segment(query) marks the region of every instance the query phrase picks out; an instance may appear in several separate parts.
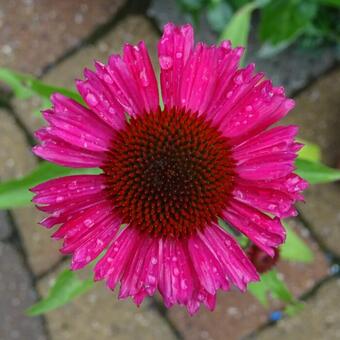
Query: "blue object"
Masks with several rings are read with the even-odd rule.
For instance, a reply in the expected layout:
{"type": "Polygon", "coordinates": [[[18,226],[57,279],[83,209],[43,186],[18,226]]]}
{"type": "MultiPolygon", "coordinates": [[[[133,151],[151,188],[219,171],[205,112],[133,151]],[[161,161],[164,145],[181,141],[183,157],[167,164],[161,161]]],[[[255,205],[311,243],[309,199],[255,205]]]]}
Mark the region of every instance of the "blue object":
{"type": "Polygon", "coordinates": [[[282,319],[282,312],[280,311],[275,311],[271,313],[269,317],[270,321],[280,321],[278,320],[282,319]]]}

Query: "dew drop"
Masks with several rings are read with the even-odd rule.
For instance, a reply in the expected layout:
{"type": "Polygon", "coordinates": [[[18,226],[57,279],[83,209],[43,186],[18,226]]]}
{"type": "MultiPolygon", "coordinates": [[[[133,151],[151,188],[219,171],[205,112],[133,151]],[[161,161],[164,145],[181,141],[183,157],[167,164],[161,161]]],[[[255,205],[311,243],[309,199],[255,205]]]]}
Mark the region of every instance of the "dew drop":
{"type": "Polygon", "coordinates": [[[154,265],[156,265],[158,262],[157,258],[153,257],[151,259],[151,263],[154,265]]]}
{"type": "Polygon", "coordinates": [[[64,199],[64,197],[60,196],[59,195],[56,199],[56,202],[59,203],[63,201],[64,199]]]}
{"type": "Polygon", "coordinates": [[[161,68],[165,70],[167,70],[171,69],[172,65],[173,65],[173,61],[172,57],[168,56],[160,56],[159,60],[161,68]]]}
{"type": "Polygon", "coordinates": [[[143,69],[140,73],[140,75],[141,83],[143,87],[147,87],[149,84],[149,82],[148,77],[147,77],[145,68],[143,68],[143,69]]]}
{"type": "Polygon", "coordinates": [[[112,84],[113,82],[112,78],[107,74],[105,74],[104,77],[103,76],[105,82],[109,84],[112,84]]]}
{"type": "Polygon", "coordinates": [[[154,284],[156,281],[156,280],[155,276],[151,275],[148,275],[148,281],[150,284],[154,284]]]}
{"type": "Polygon", "coordinates": [[[178,268],[176,266],[173,271],[175,276],[178,276],[179,274],[180,273],[178,268]]]}
{"type": "Polygon", "coordinates": [[[90,227],[93,225],[93,221],[90,219],[85,219],[84,222],[85,226],[90,227]]]}
{"type": "Polygon", "coordinates": [[[88,93],[86,96],[86,101],[87,101],[89,105],[94,106],[98,105],[98,101],[95,95],[91,93],[88,93]]]}
{"type": "Polygon", "coordinates": [[[187,284],[185,279],[182,279],[180,283],[181,289],[183,289],[184,290],[188,288],[187,284]]]}
{"type": "Polygon", "coordinates": [[[182,54],[183,56],[182,52],[177,52],[176,55],[177,60],[178,59],[182,58],[182,54]]]}

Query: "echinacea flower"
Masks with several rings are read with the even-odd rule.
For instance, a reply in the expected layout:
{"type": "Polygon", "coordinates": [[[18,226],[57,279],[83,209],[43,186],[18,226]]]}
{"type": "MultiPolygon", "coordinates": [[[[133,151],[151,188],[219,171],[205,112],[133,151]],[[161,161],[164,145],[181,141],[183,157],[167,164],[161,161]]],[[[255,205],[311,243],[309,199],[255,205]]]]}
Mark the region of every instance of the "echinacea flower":
{"type": "Polygon", "coordinates": [[[294,126],[269,127],[287,114],[294,106],[293,100],[286,98],[282,87],[275,87],[259,73],[254,74],[254,64],[240,70],[239,63],[244,48],[233,48],[227,40],[217,46],[200,43],[194,45],[193,30],[190,25],[178,27],[168,23],[158,45],[161,90],[164,108],[160,107],[157,81],[144,41],[135,46],[125,44],[123,56],[111,55],[107,64],[95,63],[96,71],[84,70],[85,80],[77,81],[77,87],[87,107],[59,94],[52,95],[53,107],[42,113],[49,125],[37,131],[36,135],[42,144],[34,148],[35,154],[54,163],[73,168],[100,168],[103,173],[96,175],[77,175],[50,180],[33,188],[35,204],[50,216],[41,222],[46,228],[61,225],[53,235],[54,239],[63,239],[62,254],[72,254],[71,269],[81,269],[107,250],[94,267],[95,280],[105,280],[109,288],[114,289],[120,283],[119,298],[132,297],[137,305],[158,290],[162,296],[167,307],[177,304],[186,306],[190,314],[194,314],[203,302],[211,310],[215,307],[216,294],[219,289],[226,291],[235,286],[244,292],[248,283],[259,279],[257,271],[232,234],[218,225],[222,219],[229,224],[231,230],[245,234],[255,245],[273,257],[276,248],[285,241],[285,231],[279,219],[295,214],[294,203],[302,198],[301,192],[308,184],[293,173],[296,154],[301,145],[293,141],[298,129],[294,126]]]}

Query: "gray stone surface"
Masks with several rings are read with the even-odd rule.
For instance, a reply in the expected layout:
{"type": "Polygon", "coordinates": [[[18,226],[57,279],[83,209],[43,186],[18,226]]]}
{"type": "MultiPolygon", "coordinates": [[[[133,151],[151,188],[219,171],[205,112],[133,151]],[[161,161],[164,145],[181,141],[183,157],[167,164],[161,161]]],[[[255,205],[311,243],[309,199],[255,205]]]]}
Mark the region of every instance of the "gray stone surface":
{"type": "Polygon", "coordinates": [[[284,319],[278,323],[279,324],[260,333],[254,338],[260,340],[286,340],[290,339],[311,340],[321,340],[319,339],[331,340],[340,339],[340,321],[339,304],[338,304],[340,293],[340,279],[335,279],[323,285],[317,292],[306,304],[304,309],[300,313],[293,317],[284,319]]]}
{"type": "Polygon", "coordinates": [[[6,213],[5,211],[0,210],[0,240],[2,240],[9,237],[11,232],[11,228],[7,218],[6,213]]]}
{"type": "MultiPolygon", "coordinates": [[[[320,145],[322,152],[322,161],[330,166],[334,167],[338,164],[340,157],[340,140],[339,136],[340,124],[339,114],[340,100],[339,92],[340,84],[340,69],[338,69],[320,79],[300,95],[296,99],[296,109],[286,118],[285,123],[296,124],[300,125],[300,137],[320,145]]],[[[305,197],[306,203],[298,205],[303,216],[316,234],[329,249],[338,255],[340,255],[340,186],[339,182],[336,183],[315,185],[310,187],[306,192],[305,197]]]]}
{"type": "MultiPolygon", "coordinates": [[[[48,329],[49,329],[51,340],[77,340],[75,339],[90,340],[96,339],[101,340],[129,340],[133,339],[144,340],[175,340],[176,338],[166,322],[155,309],[151,306],[149,301],[145,301],[138,309],[130,300],[118,300],[117,295],[105,287],[103,283],[96,283],[94,289],[76,299],[71,303],[51,312],[46,315],[48,329]]],[[[58,272],[58,270],[41,280],[38,284],[38,288],[42,295],[46,295],[47,292],[58,272]]],[[[87,270],[86,273],[81,273],[85,277],[89,277],[90,273],[87,270]]],[[[63,265],[60,270],[66,268],[63,265]]]]}
{"type": "Polygon", "coordinates": [[[59,251],[61,243],[51,239],[50,237],[53,232],[42,227],[37,223],[47,216],[37,210],[33,204],[30,204],[26,207],[21,207],[12,210],[13,217],[22,238],[24,247],[27,253],[28,261],[32,271],[35,275],[39,275],[43,273],[60,261],[63,256],[59,251]]]}
{"type": "MultiPolygon", "coordinates": [[[[47,73],[43,80],[47,83],[57,86],[61,86],[69,88],[74,88],[74,80],[81,78],[85,67],[93,69],[93,63],[95,59],[106,63],[109,56],[114,53],[121,53],[124,42],[136,43],[143,39],[148,46],[150,55],[155,64],[157,52],[156,47],[158,36],[150,24],[145,18],[138,16],[132,16],[127,18],[123,21],[117,24],[117,26],[99,41],[96,45],[88,46],[84,48],[47,73]]],[[[15,100],[13,104],[24,125],[32,132],[43,124],[40,116],[36,113],[41,104],[36,98],[28,101],[23,101],[15,100]]]]}
{"type": "Polygon", "coordinates": [[[18,71],[34,73],[39,74],[43,68],[65,54],[65,52],[71,48],[76,46],[85,38],[99,26],[107,22],[118,10],[124,2],[124,0],[99,0],[95,1],[87,0],[61,0],[57,1],[35,0],[0,0],[0,66],[11,67],[18,71]]]}
{"type": "MultiPolygon", "coordinates": [[[[261,45],[256,41],[257,31],[255,27],[257,23],[253,23],[249,45],[247,52],[246,63],[255,62],[258,71],[264,71],[267,77],[273,80],[274,84],[285,86],[287,93],[291,94],[307,85],[312,79],[321,75],[327,70],[331,68],[336,62],[340,60],[340,56],[336,49],[330,48],[319,48],[312,51],[308,50],[301,50],[298,46],[294,45],[277,55],[267,58],[261,58],[258,54],[261,45]]],[[[182,24],[188,21],[185,15],[179,10],[175,0],[170,0],[166,1],[160,0],[153,0],[151,6],[148,11],[148,14],[155,19],[161,30],[165,23],[170,21],[178,24],[182,24]]],[[[210,43],[215,43],[217,39],[216,35],[212,33],[203,16],[199,25],[200,29],[195,31],[196,39],[206,41],[210,43]]]]}
{"type": "Polygon", "coordinates": [[[32,158],[30,147],[28,146],[24,135],[9,112],[0,108],[0,146],[1,144],[0,153],[0,181],[16,178],[22,175],[33,168],[35,163],[33,156],[32,158]]]}
{"type": "Polygon", "coordinates": [[[8,244],[0,243],[0,294],[1,298],[0,309],[0,339],[5,340],[19,339],[22,340],[43,340],[47,339],[43,327],[41,317],[30,318],[25,315],[25,309],[29,307],[36,299],[36,294],[31,286],[30,277],[22,263],[21,259],[16,250],[8,244]]]}

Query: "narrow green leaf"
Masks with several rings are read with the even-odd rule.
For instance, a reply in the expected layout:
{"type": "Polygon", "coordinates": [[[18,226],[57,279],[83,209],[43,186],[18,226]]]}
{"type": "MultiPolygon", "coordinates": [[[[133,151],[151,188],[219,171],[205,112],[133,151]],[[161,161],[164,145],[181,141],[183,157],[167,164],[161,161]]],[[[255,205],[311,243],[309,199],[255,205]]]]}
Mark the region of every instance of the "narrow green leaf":
{"type": "Polygon", "coordinates": [[[230,40],[234,46],[241,46],[246,47],[248,42],[248,38],[250,25],[251,16],[252,12],[257,6],[255,2],[252,2],[247,4],[242,7],[233,15],[228,23],[223,30],[219,38],[219,41],[226,40],[230,40]]]}
{"type": "Polygon", "coordinates": [[[272,270],[268,272],[261,275],[261,282],[251,283],[248,287],[250,293],[256,298],[257,298],[262,305],[267,306],[269,302],[268,299],[269,294],[274,298],[279,300],[288,304],[295,304],[296,300],[288,289],[285,284],[278,276],[276,270],[272,270]]]}
{"type": "Polygon", "coordinates": [[[299,158],[307,160],[314,162],[317,162],[321,160],[321,151],[320,147],[316,144],[310,142],[304,141],[306,140],[299,139],[298,141],[304,144],[304,147],[300,150],[298,154],[299,158]]]}
{"type": "Polygon", "coordinates": [[[6,68],[0,68],[0,79],[9,86],[11,87],[15,95],[20,99],[26,99],[30,97],[35,94],[39,96],[44,99],[49,99],[52,94],[57,92],[62,94],[75,100],[83,104],[83,101],[81,97],[77,92],[60,87],[53,86],[46,84],[30,75],[18,73],[6,68]]]}
{"type": "Polygon", "coordinates": [[[287,233],[286,241],[280,248],[280,257],[283,259],[293,261],[308,263],[312,262],[314,257],[311,250],[306,244],[295,232],[292,228],[285,224],[285,226],[287,233]]]}
{"type": "Polygon", "coordinates": [[[295,163],[297,168],[295,172],[311,184],[325,183],[340,180],[340,170],[334,169],[327,166],[321,163],[317,162],[313,162],[309,160],[298,158],[295,163]]]}
{"type": "Polygon", "coordinates": [[[247,47],[252,12],[256,9],[265,6],[270,0],[255,0],[240,7],[237,11],[231,18],[227,24],[224,28],[218,40],[220,41],[225,40],[230,40],[234,46],[240,46],[247,47]]]}
{"type": "Polygon", "coordinates": [[[65,270],[60,273],[55,283],[51,288],[47,297],[36,303],[26,310],[27,315],[34,316],[42,314],[62,306],[84,293],[93,287],[93,279],[82,280],[78,279],[73,271],[65,270]]]}
{"type": "Polygon", "coordinates": [[[0,81],[1,81],[11,88],[14,93],[15,96],[20,99],[26,99],[32,96],[33,94],[32,90],[26,87],[22,82],[20,78],[17,73],[8,69],[4,68],[0,68],[0,81]]]}
{"type": "Polygon", "coordinates": [[[6,182],[0,183],[0,209],[7,209],[21,206],[28,205],[33,195],[29,190],[32,187],[46,180],[56,177],[78,174],[96,174],[101,171],[98,169],[73,169],[56,165],[48,162],[41,162],[31,173],[18,179],[12,180],[6,182]]]}

